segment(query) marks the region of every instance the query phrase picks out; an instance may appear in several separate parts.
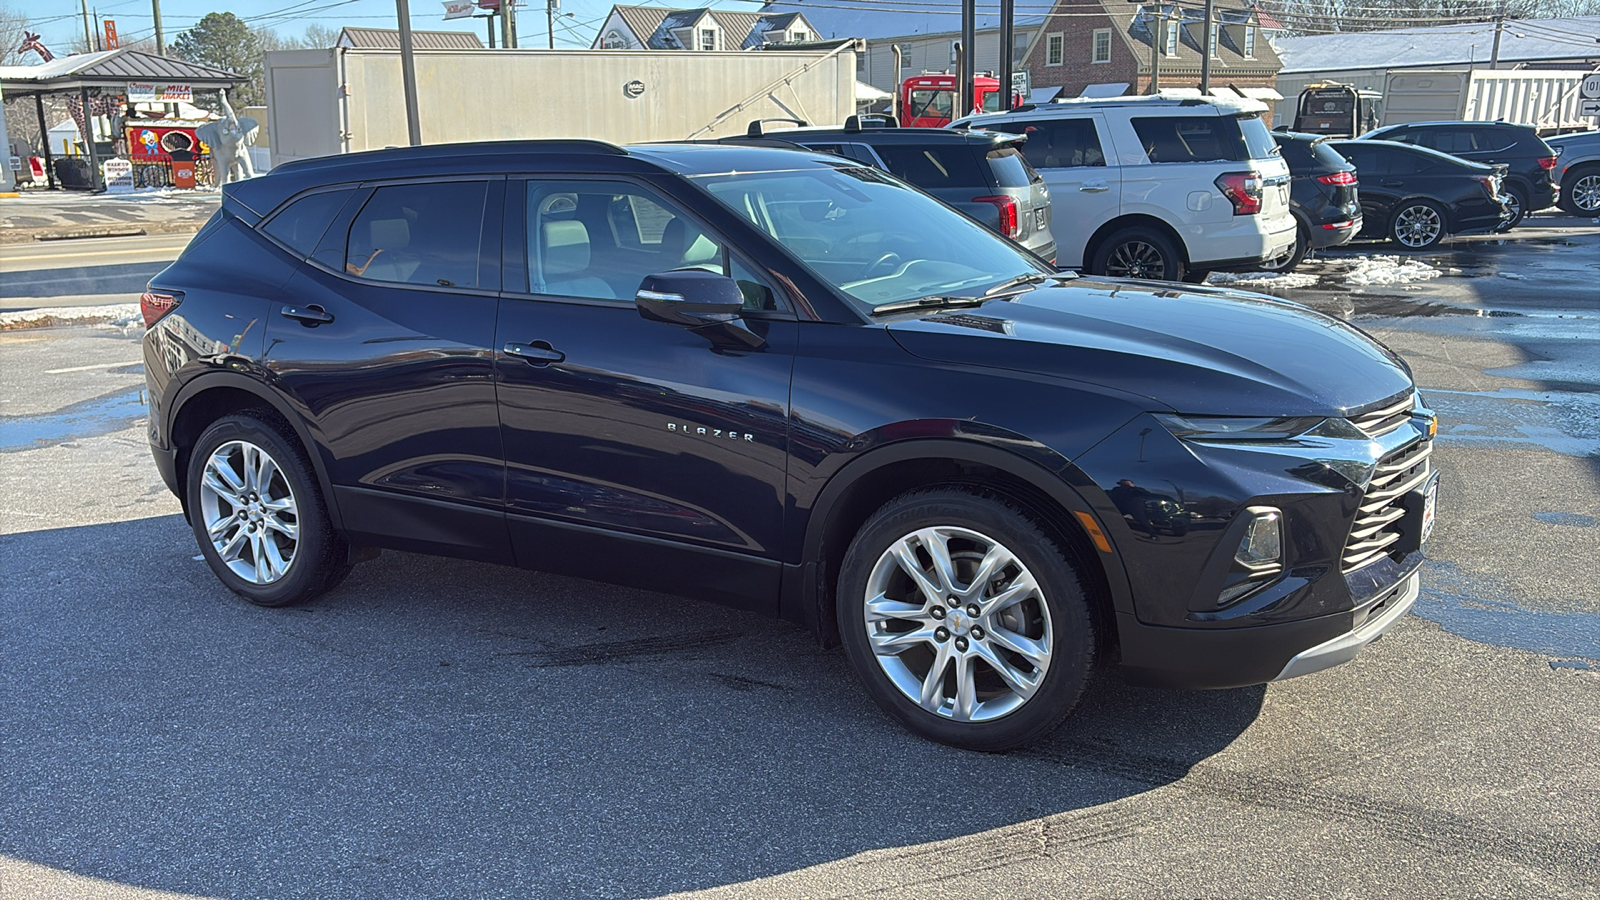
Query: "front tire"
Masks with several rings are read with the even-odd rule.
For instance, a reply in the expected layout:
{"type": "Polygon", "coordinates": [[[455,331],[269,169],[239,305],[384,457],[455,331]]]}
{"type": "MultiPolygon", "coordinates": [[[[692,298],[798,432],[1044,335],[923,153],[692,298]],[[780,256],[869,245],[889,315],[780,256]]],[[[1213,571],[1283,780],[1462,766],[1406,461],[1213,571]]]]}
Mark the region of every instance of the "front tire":
{"type": "Polygon", "coordinates": [[[1075,706],[1091,671],[1095,642],[1089,607],[1076,569],[1035,522],[1017,508],[997,498],[960,489],[917,490],[890,501],[864,524],[844,557],[838,588],[837,618],[846,653],[868,694],[882,709],[914,733],[937,742],[978,751],[1001,751],[1037,740],[1057,728],[1075,706]]]}
{"type": "Polygon", "coordinates": [[[279,607],[307,602],[337,585],[350,572],[348,545],[332,528],[309,461],[301,447],[278,424],[246,412],[220,419],[205,430],[189,455],[186,484],[190,522],[206,562],[226,587],[258,606],[279,607]]]}
{"type": "Polygon", "coordinates": [[[1388,231],[1390,239],[1406,249],[1423,250],[1435,248],[1447,234],[1445,211],[1439,204],[1426,200],[1412,200],[1399,205],[1391,219],[1388,231]]]}
{"type": "Polygon", "coordinates": [[[1560,192],[1560,204],[1569,214],[1584,216],[1600,216],[1600,168],[1592,166],[1568,173],[1561,183],[1560,192]]]}
{"type": "Polygon", "coordinates": [[[1184,280],[1185,270],[1183,259],[1173,242],[1162,233],[1148,228],[1134,227],[1119,230],[1102,242],[1093,257],[1090,267],[1090,274],[1178,282],[1184,280]]]}

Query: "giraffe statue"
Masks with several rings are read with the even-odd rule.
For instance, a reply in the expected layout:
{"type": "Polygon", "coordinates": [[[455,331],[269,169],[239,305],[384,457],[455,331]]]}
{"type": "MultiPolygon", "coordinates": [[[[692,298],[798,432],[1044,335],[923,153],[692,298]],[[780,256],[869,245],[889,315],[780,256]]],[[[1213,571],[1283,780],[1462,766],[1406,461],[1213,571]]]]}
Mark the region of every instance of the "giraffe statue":
{"type": "Polygon", "coordinates": [[[53,53],[41,43],[40,36],[36,33],[24,31],[24,41],[16,52],[20,54],[25,53],[31,50],[39,54],[44,62],[48,63],[55,58],[53,53]]]}

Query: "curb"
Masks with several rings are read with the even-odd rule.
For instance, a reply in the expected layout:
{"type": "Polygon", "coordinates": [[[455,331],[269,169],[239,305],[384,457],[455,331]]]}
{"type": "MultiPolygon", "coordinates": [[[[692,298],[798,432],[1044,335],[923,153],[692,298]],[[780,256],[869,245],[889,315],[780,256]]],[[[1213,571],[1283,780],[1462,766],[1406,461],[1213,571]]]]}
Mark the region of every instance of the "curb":
{"type": "Polygon", "coordinates": [[[179,234],[196,234],[206,218],[166,221],[151,221],[134,224],[100,225],[88,226],[80,225],[45,228],[0,228],[0,246],[46,241],[109,237],[179,234]]]}
{"type": "Polygon", "coordinates": [[[52,241],[91,238],[133,236],[141,236],[149,233],[141,226],[106,226],[104,227],[90,227],[44,233],[36,233],[32,236],[34,241],[52,241]]]}

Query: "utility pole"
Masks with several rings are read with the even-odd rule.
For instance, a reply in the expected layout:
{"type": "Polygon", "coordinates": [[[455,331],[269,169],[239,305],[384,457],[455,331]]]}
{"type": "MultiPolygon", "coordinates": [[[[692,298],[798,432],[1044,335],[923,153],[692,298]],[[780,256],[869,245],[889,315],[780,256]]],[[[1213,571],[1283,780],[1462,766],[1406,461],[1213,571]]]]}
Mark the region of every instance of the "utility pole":
{"type": "Polygon", "coordinates": [[[410,145],[415,146],[422,144],[421,138],[415,72],[413,39],[410,22],[408,0],[396,0],[399,31],[404,95],[409,141],[410,145]]]}
{"type": "Polygon", "coordinates": [[[152,4],[157,55],[164,57],[166,53],[160,4],[160,0],[152,0],[152,4]]]}
{"type": "Polygon", "coordinates": [[[1155,24],[1151,29],[1152,39],[1151,81],[1149,89],[1149,94],[1157,94],[1160,89],[1160,72],[1161,42],[1165,32],[1166,13],[1161,13],[1152,20],[1155,24]]]}
{"type": "Polygon", "coordinates": [[[970,114],[973,108],[976,94],[975,87],[975,0],[962,0],[961,12],[962,18],[961,45],[965,58],[961,68],[958,94],[960,102],[960,108],[954,112],[958,118],[970,114]]]}
{"type": "Polygon", "coordinates": [[[506,34],[503,37],[503,46],[508,49],[518,49],[520,45],[517,30],[516,0],[501,0],[506,34]]]}
{"type": "Polygon", "coordinates": [[[1505,18],[1504,14],[1496,15],[1495,24],[1495,30],[1491,55],[1490,70],[1497,69],[1499,58],[1502,36],[1504,30],[1505,18]]]}
{"type": "Polygon", "coordinates": [[[83,26],[86,44],[85,48],[85,52],[94,52],[96,46],[90,24],[89,10],[87,4],[87,0],[81,0],[83,26]]]}
{"type": "Polygon", "coordinates": [[[553,30],[554,26],[555,10],[559,5],[559,0],[546,0],[547,16],[548,49],[554,50],[554,35],[553,30]]]}
{"type": "Polygon", "coordinates": [[[1012,73],[1015,66],[1014,53],[1014,0],[1001,0],[1000,6],[1001,29],[999,34],[1000,46],[999,50],[1000,70],[999,76],[1004,104],[1001,108],[1007,110],[1014,108],[1015,102],[1012,73]]]}
{"type": "Polygon", "coordinates": [[[1205,0],[1204,9],[1204,31],[1201,52],[1202,56],[1200,90],[1202,94],[1208,94],[1210,90],[1212,33],[1213,26],[1213,0],[1205,0]]]}

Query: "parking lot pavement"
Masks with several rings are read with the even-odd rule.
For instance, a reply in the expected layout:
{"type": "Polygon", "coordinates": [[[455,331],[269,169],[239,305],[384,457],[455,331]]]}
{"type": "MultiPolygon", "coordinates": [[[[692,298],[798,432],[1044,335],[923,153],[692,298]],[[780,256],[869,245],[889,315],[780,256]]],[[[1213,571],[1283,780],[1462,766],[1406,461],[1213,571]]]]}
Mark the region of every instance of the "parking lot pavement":
{"type": "Polygon", "coordinates": [[[80,327],[0,334],[0,857],[0,896],[499,897],[653,896],[1418,896],[1595,897],[1600,885],[1600,521],[1600,297],[1582,273],[1600,259],[1600,231],[1569,227],[1551,244],[1513,241],[1367,264],[1371,283],[1411,261],[1440,271],[1420,280],[1350,285],[1350,274],[1387,247],[1343,249],[1305,267],[1316,283],[1272,288],[1337,313],[1348,303],[1360,325],[1406,355],[1442,421],[1436,460],[1445,482],[1418,610],[1349,665],[1276,685],[1214,693],[1135,690],[1106,674],[1063,730],[1037,748],[1000,755],[964,753],[909,737],[871,707],[842,659],[794,627],[686,599],[491,566],[392,552],[362,566],[331,596],[299,610],[256,609],[227,593],[209,573],[144,447],[137,331],[80,327]],[[1485,254],[1520,280],[1471,272],[1485,254]]]}

